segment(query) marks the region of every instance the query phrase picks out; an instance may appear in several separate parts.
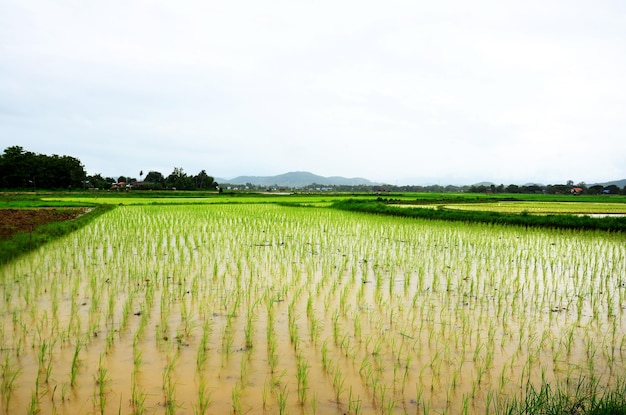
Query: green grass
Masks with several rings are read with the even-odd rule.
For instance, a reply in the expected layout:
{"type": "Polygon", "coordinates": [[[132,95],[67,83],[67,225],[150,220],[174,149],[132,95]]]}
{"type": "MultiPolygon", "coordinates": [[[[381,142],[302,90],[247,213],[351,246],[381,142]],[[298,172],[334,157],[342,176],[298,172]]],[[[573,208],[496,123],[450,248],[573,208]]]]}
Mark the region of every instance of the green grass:
{"type": "Polygon", "coordinates": [[[554,388],[549,384],[544,383],[538,389],[532,386],[526,388],[523,398],[504,401],[498,411],[497,414],[518,415],[534,414],[551,415],[570,415],[574,414],[599,415],[611,415],[626,414],[626,386],[623,382],[610,390],[602,390],[596,383],[581,381],[571,389],[561,385],[554,388]]]}

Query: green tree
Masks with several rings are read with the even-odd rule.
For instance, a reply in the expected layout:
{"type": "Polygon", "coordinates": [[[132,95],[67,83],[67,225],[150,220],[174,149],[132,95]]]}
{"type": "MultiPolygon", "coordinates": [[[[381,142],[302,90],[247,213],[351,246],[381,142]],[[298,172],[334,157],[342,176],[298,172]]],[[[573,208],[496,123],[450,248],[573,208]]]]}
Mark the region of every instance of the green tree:
{"type": "Polygon", "coordinates": [[[104,178],[101,174],[97,174],[88,176],[86,179],[87,183],[87,187],[93,188],[104,189],[109,189],[116,180],[110,177],[104,178]]]}
{"type": "Polygon", "coordinates": [[[546,188],[546,192],[550,194],[569,194],[571,188],[567,185],[561,184],[557,184],[555,185],[548,185],[546,188]]]}
{"type": "Polygon", "coordinates": [[[514,184],[511,184],[506,187],[506,192],[509,193],[520,193],[520,187],[514,184]]]}
{"type": "Polygon", "coordinates": [[[155,171],[149,171],[144,180],[144,184],[141,188],[152,189],[161,189],[165,187],[165,178],[161,172],[155,171]]]}
{"type": "Polygon", "coordinates": [[[214,177],[207,175],[206,171],[203,170],[199,173],[193,178],[195,183],[195,188],[199,190],[214,190],[216,186],[214,179],[214,177]]]}
{"type": "Polygon", "coordinates": [[[617,195],[621,193],[619,187],[616,185],[610,185],[606,187],[605,190],[608,190],[608,193],[611,194],[615,194],[617,195]]]}
{"type": "Polygon", "coordinates": [[[587,189],[587,193],[593,195],[597,195],[602,194],[604,190],[604,186],[600,185],[593,185],[587,189]]]}
{"type": "Polygon", "coordinates": [[[0,159],[0,170],[1,184],[2,188],[8,188],[13,189],[29,187],[35,177],[34,167],[35,167],[34,153],[27,152],[20,146],[13,146],[5,149],[3,154],[0,159]]]}
{"type": "Polygon", "coordinates": [[[166,178],[166,186],[170,188],[174,188],[178,190],[194,190],[194,183],[193,178],[188,175],[184,172],[182,168],[174,168],[173,172],[166,178]]]}

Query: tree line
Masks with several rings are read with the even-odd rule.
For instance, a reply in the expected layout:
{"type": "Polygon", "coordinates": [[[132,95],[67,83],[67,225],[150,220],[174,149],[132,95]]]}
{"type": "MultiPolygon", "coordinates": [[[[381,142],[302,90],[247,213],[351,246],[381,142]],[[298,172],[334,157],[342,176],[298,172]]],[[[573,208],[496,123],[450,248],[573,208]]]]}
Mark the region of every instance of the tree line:
{"type": "Polygon", "coordinates": [[[501,185],[477,185],[469,186],[466,191],[470,193],[495,193],[526,194],[581,194],[596,195],[607,194],[618,195],[622,194],[626,195],[626,186],[621,190],[616,184],[606,186],[600,185],[593,185],[589,186],[583,182],[575,184],[571,180],[564,184],[552,184],[546,185],[532,184],[519,186],[512,184],[507,186],[501,185]]]}
{"type": "Polygon", "coordinates": [[[117,178],[109,177],[104,177],[100,174],[88,175],[81,161],[75,157],[39,154],[25,150],[20,146],[12,146],[5,149],[4,153],[0,155],[0,189],[15,190],[69,190],[82,189],[127,190],[156,190],[167,189],[190,190],[220,190],[213,177],[208,175],[204,169],[196,175],[189,175],[181,168],[174,168],[173,172],[167,176],[157,171],[150,171],[143,179],[143,171],[139,172],[140,181],[133,177],[121,176],[117,178]]]}
{"type": "Polygon", "coordinates": [[[48,155],[38,154],[25,150],[19,146],[13,146],[5,149],[0,158],[0,188],[7,189],[62,189],[83,188],[86,175],[84,167],[78,159],[70,156],[48,155]]]}
{"type": "MultiPolygon", "coordinates": [[[[133,177],[120,176],[112,187],[118,189],[155,190],[162,190],[166,189],[177,190],[220,190],[218,183],[215,182],[214,177],[208,175],[205,170],[201,170],[198,174],[193,176],[188,174],[181,168],[176,167],[171,174],[166,177],[161,172],[155,171],[149,171],[145,178],[143,178],[143,171],[140,172],[140,181],[133,177]]],[[[101,176],[93,177],[94,184],[100,181],[101,176]]]]}
{"type": "MultiPolygon", "coordinates": [[[[19,146],[12,146],[5,149],[0,158],[0,189],[26,190],[47,189],[59,189],[70,190],[74,189],[155,190],[175,189],[180,190],[221,190],[219,184],[203,170],[195,175],[187,174],[182,168],[176,167],[167,177],[157,171],[149,171],[144,179],[142,170],[139,174],[139,178],[123,176],[116,178],[104,177],[100,174],[87,175],[84,166],[77,158],[66,156],[37,154],[23,149],[19,146]]],[[[324,190],[340,192],[344,191],[385,193],[390,192],[433,192],[437,193],[460,192],[479,193],[570,194],[574,188],[581,189],[581,193],[594,195],[601,194],[626,194],[626,186],[622,189],[615,185],[604,186],[600,185],[588,186],[584,183],[575,184],[569,180],[566,184],[544,185],[532,184],[520,186],[513,184],[506,186],[502,185],[442,186],[438,185],[426,186],[361,185],[355,186],[323,186],[324,190]]],[[[300,190],[318,191],[321,185],[313,184],[300,190]]],[[[249,184],[248,189],[268,187],[249,184]]]]}

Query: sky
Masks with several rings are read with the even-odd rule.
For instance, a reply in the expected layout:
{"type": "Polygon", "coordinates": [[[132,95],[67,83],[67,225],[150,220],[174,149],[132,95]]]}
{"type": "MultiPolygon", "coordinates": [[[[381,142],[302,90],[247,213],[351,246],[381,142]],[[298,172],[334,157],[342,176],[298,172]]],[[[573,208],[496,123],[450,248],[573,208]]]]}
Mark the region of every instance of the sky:
{"type": "Polygon", "coordinates": [[[305,170],[323,176],[361,177],[391,184],[470,184],[486,181],[505,184],[585,182],[594,183],[626,178],[626,3],[622,0],[473,0],[412,1],[300,0],[178,0],[1,0],[0,13],[0,151],[15,144],[38,154],[69,155],[80,159],[89,174],[139,177],[139,172],[158,171],[167,176],[177,167],[192,176],[203,170],[214,177],[231,178],[241,175],[265,176],[305,170]]]}

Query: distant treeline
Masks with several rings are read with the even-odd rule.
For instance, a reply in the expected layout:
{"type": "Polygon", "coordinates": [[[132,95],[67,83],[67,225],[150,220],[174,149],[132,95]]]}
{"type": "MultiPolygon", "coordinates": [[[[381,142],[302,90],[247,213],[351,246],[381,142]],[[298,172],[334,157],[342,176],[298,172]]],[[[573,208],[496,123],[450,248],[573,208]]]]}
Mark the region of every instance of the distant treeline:
{"type": "MultiPolygon", "coordinates": [[[[169,176],[165,177],[161,172],[155,171],[149,171],[145,178],[141,180],[131,177],[120,176],[112,186],[116,190],[206,190],[220,190],[218,183],[215,182],[213,177],[208,175],[204,169],[194,177],[184,172],[182,168],[175,168],[169,176]]],[[[93,187],[103,188],[105,183],[98,185],[101,181],[101,176],[96,176],[89,179],[93,187]]],[[[140,178],[144,173],[140,172],[140,178]]],[[[112,179],[104,179],[105,182],[112,179]]],[[[109,188],[112,184],[109,182],[109,188]]]]}
{"type": "Polygon", "coordinates": [[[397,186],[385,185],[374,188],[388,192],[424,192],[447,193],[461,192],[466,193],[507,194],[580,194],[595,195],[606,194],[617,195],[621,194],[626,195],[626,186],[620,189],[617,185],[601,186],[603,185],[593,185],[589,186],[585,183],[574,184],[571,180],[564,184],[554,184],[544,185],[536,184],[520,185],[510,184],[506,186],[502,184],[498,185],[490,185],[480,184],[468,186],[455,186],[451,185],[445,186],[436,185],[426,186],[397,186]]]}
{"type": "Polygon", "coordinates": [[[410,208],[393,206],[384,201],[345,200],[336,202],[331,206],[336,209],[384,215],[419,218],[431,220],[439,220],[509,225],[528,227],[542,227],[558,229],[599,230],[621,232],[626,232],[626,217],[615,217],[593,218],[588,216],[566,215],[533,215],[526,213],[517,214],[483,211],[470,211],[439,208],[410,208]]]}
{"type": "Polygon", "coordinates": [[[572,193],[577,194],[588,194],[592,195],[607,194],[626,194],[626,185],[622,190],[616,185],[601,186],[603,185],[595,185],[589,186],[583,182],[575,185],[570,180],[565,184],[557,184],[543,185],[533,184],[520,186],[512,184],[507,186],[502,185],[473,185],[466,188],[465,192],[476,193],[488,193],[499,194],[503,193],[516,194],[568,194],[572,193]]]}
{"type": "MultiPolygon", "coordinates": [[[[59,189],[68,190],[83,189],[148,190],[221,190],[215,179],[203,170],[195,175],[189,175],[180,168],[174,168],[173,172],[167,176],[157,171],[149,171],[144,178],[143,169],[139,173],[139,178],[131,176],[104,177],[100,174],[88,175],[81,161],[75,157],[54,155],[50,156],[26,151],[21,146],[13,146],[5,149],[4,154],[0,155],[0,189],[15,190],[59,189]]],[[[584,183],[575,184],[570,181],[565,184],[543,185],[534,184],[520,186],[512,184],[459,186],[451,185],[444,186],[438,185],[423,186],[419,185],[327,185],[315,183],[295,190],[301,191],[326,192],[371,192],[383,194],[394,192],[462,193],[513,194],[571,194],[575,188],[575,194],[626,194],[626,186],[622,189],[615,185],[605,186],[598,185],[588,186],[584,183]]],[[[249,184],[233,186],[236,190],[283,190],[282,185],[264,186],[249,184]]]]}
{"type": "MultiPolygon", "coordinates": [[[[602,194],[613,195],[626,194],[626,186],[622,189],[615,185],[604,186],[600,185],[589,186],[584,183],[579,183],[575,185],[570,181],[565,184],[535,185],[519,185],[511,184],[506,186],[502,184],[498,185],[467,185],[463,186],[451,185],[444,186],[440,185],[392,185],[388,184],[378,185],[327,185],[315,183],[294,189],[298,191],[323,192],[334,192],[375,193],[384,194],[401,192],[410,193],[466,193],[499,194],[575,194],[598,195],[602,194]]],[[[229,186],[236,190],[284,190],[292,188],[277,185],[269,186],[248,183],[244,185],[235,185],[229,186]]]]}

